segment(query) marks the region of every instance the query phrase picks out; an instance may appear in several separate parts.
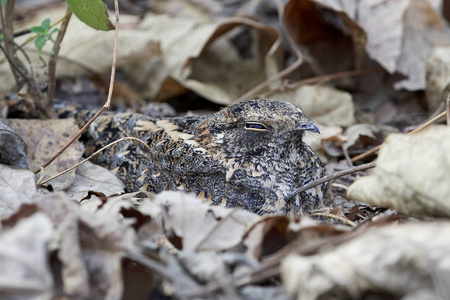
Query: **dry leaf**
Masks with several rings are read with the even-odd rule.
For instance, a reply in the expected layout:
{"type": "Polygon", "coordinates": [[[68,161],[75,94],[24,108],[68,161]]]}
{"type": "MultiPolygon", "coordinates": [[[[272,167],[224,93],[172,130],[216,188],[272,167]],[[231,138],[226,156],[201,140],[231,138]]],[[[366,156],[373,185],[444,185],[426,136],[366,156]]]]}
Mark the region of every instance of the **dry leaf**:
{"type": "Polygon", "coordinates": [[[405,89],[411,91],[426,89],[426,62],[431,52],[435,46],[444,45],[450,45],[450,29],[446,21],[440,13],[426,0],[409,0],[409,6],[402,19],[404,28],[402,40],[402,48],[401,53],[397,61],[396,71],[405,75],[407,79],[394,83],[395,89],[405,89]]]}
{"type": "Polygon", "coordinates": [[[358,299],[372,291],[390,294],[399,299],[447,299],[440,295],[449,295],[448,285],[444,283],[450,280],[450,271],[448,255],[450,244],[446,238],[450,233],[450,222],[432,222],[379,227],[369,229],[350,241],[340,245],[334,249],[310,256],[289,255],[281,264],[281,272],[284,285],[292,297],[296,299],[309,300],[317,299],[323,296],[341,295],[346,299],[345,294],[354,299],[358,299]],[[419,295],[427,295],[427,298],[420,298],[419,295]]]}
{"type": "Polygon", "coordinates": [[[204,0],[199,2],[195,2],[183,0],[170,0],[172,1],[156,2],[150,2],[149,5],[152,11],[158,14],[166,14],[171,16],[182,17],[186,18],[187,17],[194,19],[205,21],[210,21],[217,18],[227,12],[226,7],[227,3],[221,1],[211,0],[204,0]]]}
{"type": "Polygon", "coordinates": [[[277,92],[271,95],[269,99],[290,102],[300,106],[306,116],[310,118],[315,122],[326,125],[350,126],[354,121],[354,107],[351,94],[330,87],[315,85],[304,85],[294,90],[282,92],[277,92]]]}
{"type": "MultiPolygon", "coordinates": [[[[354,0],[346,1],[316,0],[312,1],[300,0],[291,0],[286,4],[284,21],[288,30],[298,43],[306,45],[321,42],[332,38],[341,43],[345,43],[345,37],[338,34],[339,30],[343,34],[350,34],[355,47],[355,58],[357,67],[362,58],[358,50],[363,45],[369,57],[376,61],[390,73],[401,73],[407,78],[394,84],[396,89],[405,89],[411,91],[425,89],[426,61],[433,48],[437,45],[450,45],[450,30],[443,17],[429,1],[423,0],[368,0],[358,1],[354,0]],[[309,18],[305,12],[318,14],[317,18],[309,18]],[[319,21],[323,18],[328,22],[319,21]]],[[[334,57],[334,61],[324,65],[339,65],[344,61],[353,58],[348,54],[352,52],[347,46],[347,53],[343,52],[340,46],[333,47],[331,51],[340,54],[340,58],[334,57]]]]}
{"type": "Polygon", "coordinates": [[[362,124],[358,124],[348,127],[344,133],[347,137],[347,141],[342,146],[350,153],[355,151],[359,153],[371,147],[377,146],[383,142],[385,138],[388,134],[398,132],[398,130],[392,127],[384,125],[362,124]]]}
{"type": "Polygon", "coordinates": [[[35,177],[33,172],[26,170],[13,168],[5,165],[0,164],[0,219],[5,219],[14,213],[22,204],[29,203],[34,203],[33,198],[36,192],[35,177]]]}
{"type": "MultiPolygon", "coordinates": [[[[65,143],[78,132],[78,128],[75,123],[74,119],[69,119],[37,120],[9,119],[8,122],[11,128],[25,141],[28,151],[27,155],[28,165],[30,170],[35,170],[42,166],[45,162],[58,152],[65,143]]],[[[51,164],[45,168],[44,175],[40,178],[43,180],[59,173],[78,163],[84,152],[84,146],[81,142],[76,141],[51,164]]],[[[63,189],[69,186],[73,181],[75,177],[75,170],[71,171],[49,182],[55,190],[63,189]]]]}
{"type": "Polygon", "coordinates": [[[351,43],[358,39],[363,40],[363,31],[351,19],[355,9],[356,4],[354,0],[346,1],[320,1],[298,0],[291,0],[286,2],[282,16],[283,25],[291,38],[302,51],[303,56],[305,60],[314,73],[318,74],[331,73],[337,72],[351,68],[354,64],[354,60],[362,60],[363,49],[358,49],[351,43]],[[329,7],[331,9],[325,9],[321,6],[329,7]]]}
{"type": "Polygon", "coordinates": [[[427,81],[426,98],[429,110],[434,111],[438,108],[443,101],[445,101],[450,91],[450,47],[436,47],[433,51],[428,59],[427,66],[427,81]]]}
{"type": "Polygon", "coordinates": [[[371,175],[357,179],[347,190],[347,195],[352,199],[365,202],[378,207],[390,207],[409,215],[422,216],[432,215],[450,217],[450,127],[444,126],[435,126],[410,135],[393,134],[388,137],[380,150],[376,168],[371,175]]]}
{"type": "Polygon", "coordinates": [[[40,196],[36,201],[44,212],[55,217],[54,221],[57,225],[53,248],[57,250],[58,256],[62,264],[63,290],[74,297],[88,297],[94,299],[120,299],[123,287],[121,268],[121,260],[126,250],[133,248],[134,236],[131,230],[119,222],[120,216],[112,213],[90,213],[81,208],[64,193],[60,192],[40,196]],[[64,216],[57,222],[58,216],[64,216]],[[49,205],[52,201],[54,205],[49,205]]]}
{"type": "Polygon", "coordinates": [[[89,161],[77,167],[75,181],[65,190],[67,194],[69,194],[72,199],[80,201],[86,197],[90,191],[101,193],[108,197],[115,194],[120,194],[124,192],[124,183],[120,180],[110,171],[105,168],[94,164],[89,161]]]}
{"type": "MultiPolygon", "coordinates": [[[[157,61],[129,65],[125,70],[133,70],[129,75],[147,88],[146,92],[148,96],[155,97],[164,82],[175,80],[179,84],[214,102],[225,105],[230,103],[237,98],[278,71],[281,65],[281,58],[280,35],[277,30],[245,18],[234,18],[222,23],[202,23],[192,19],[172,18],[163,15],[146,18],[139,27],[161,43],[161,59],[157,61]],[[233,39],[241,35],[246,36],[249,43],[247,47],[248,55],[244,57],[238,48],[233,45],[233,39]]],[[[167,88],[163,91],[167,94],[167,88]]]]}
{"type": "Polygon", "coordinates": [[[17,223],[15,227],[1,232],[0,237],[0,264],[2,270],[0,274],[0,298],[5,299],[51,299],[53,294],[53,277],[48,260],[49,260],[48,245],[54,232],[53,225],[49,218],[42,213],[37,213],[17,223]]]}
{"type": "Polygon", "coordinates": [[[231,209],[218,206],[209,206],[203,203],[193,195],[179,192],[166,191],[156,196],[155,200],[161,204],[169,204],[167,216],[164,220],[165,225],[171,228],[176,235],[183,239],[183,249],[199,251],[222,251],[234,247],[241,241],[246,229],[260,217],[257,215],[241,209],[231,209]]]}
{"type": "MultiPolygon", "coordinates": [[[[221,23],[212,23],[194,19],[147,14],[141,21],[138,17],[122,15],[118,47],[117,68],[121,69],[134,81],[135,85],[142,88],[145,96],[162,100],[184,93],[188,89],[212,101],[222,104],[228,104],[281,69],[282,57],[281,36],[277,29],[263,25],[249,18],[233,18],[221,23]],[[246,42],[245,47],[235,45],[238,38],[246,42]]],[[[58,63],[57,76],[78,76],[89,74],[85,69],[100,73],[109,72],[113,45],[113,32],[100,32],[88,27],[74,17],[70,22],[58,55],[69,60],[61,59],[58,63]]],[[[65,11],[64,6],[51,10],[45,10],[38,16],[18,26],[18,28],[27,28],[39,23],[45,18],[56,20],[62,17],[65,11]]],[[[0,75],[11,77],[8,65],[4,64],[0,68],[0,75]]],[[[0,85],[0,91],[12,88],[11,81],[5,85],[0,85]]],[[[44,53],[51,51],[51,42],[44,46],[44,53]]],[[[30,54],[30,59],[38,59],[30,54]]],[[[16,42],[21,43],[21,37],[16,42]]]]}
{"type": "Polygon", "coordinates": [[[263,256],[268,256],[273,254],[294,240],[298,243],[305,244],[321,239],[328,236],[335,236],[347,232],[347,228],[337,228],[331,225],[317,222],[308,217],[303,217],[299,220],[292,219],[290,220],[284,216],[265,216],[255,223],[251,227],[246,234],[243,244],[247,247],[247,253],[252,257],[259,259],[263,256]]]}
{"type": "Polygon", "coordinates": [[[246,300],[271,300],[275,299],[280,300],[291,300],[284,289],[280,287],[271,287],[251,285],[247,285],[239,290],[240,295],[239,299],[246,300]]]}

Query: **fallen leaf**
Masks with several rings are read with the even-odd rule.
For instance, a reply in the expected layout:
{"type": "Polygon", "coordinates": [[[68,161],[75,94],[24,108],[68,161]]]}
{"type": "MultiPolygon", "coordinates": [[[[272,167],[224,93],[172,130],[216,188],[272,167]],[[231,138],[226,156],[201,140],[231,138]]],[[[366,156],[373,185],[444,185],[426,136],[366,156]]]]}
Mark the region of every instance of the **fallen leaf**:
{"type": "Polygon", "coordinates": [[[0,298],[5,299],[51,299],[53,295],[53,277],[48,260],[49,253],[48,246],[54,233],[53,225],[49,218],[42,213],[37,213],[17,223],[15,227],[5,230],[0,233],[0,263],[2,270],[0,274],[0,298]]]}
{"type": "Polygon", "coordinates": [[[384,125],[365,124],[362,123],[351,126],[347,128],[344,134],[347,136],[347,140],[342,146],[350,153],[355,153],[359,154],[362,152],[379,145],[384,141],[385,137],[389,134],[399,132],[396,128],[384,125]]]}
{"type": "Polygon", "coordinates": [[[142,64],[138,66],[130,65],[126,70],[133,66],[133,74],[129,74],[147,88],[146,92],[148,96],[155,97],[160,90],[160,86],[167,80],[174,80],[184,87],[216,103],[227,105],[240,96],[281,69],[281,59],[280,34],[275,28],[269,27],[245,18],[233,18],[221,23],[202,23],[192,19],[170,18],[163,15],[145,19],[139,26],[156,40],[160,41],[162,57],[158,64],[154,62],[142,64]],[[243,58],[238,49],[233,45],[232,38],[238,35],[248,35],[256,37],[248,40],[249,57],[243,58]]]}
{"type": "Polygon", "coordinates": [[[241,241],[246,229],[260,217],[257,215],[241,209],[231,209],[218,206],[209,206],[191,194],[187,194],[180,192],[166,191],[156,196],[155,201],[162,205],[169,204],[168,211],[164,220],[165,226],[171,228],[175,234],[183,240],[183,249],[199,251],[222,251],[234,247],[241,241]]]}
{"type": "Polygon", "coordinates": [[[419,216],[450,216],[450,171],[449,167],[450,155],[450,127],[444,126],[434,126],[410,135],[392,134],[387,138],[379,152],[377,165],[372,174],[358,179],[347,189],[347,194],[350,199],[365,202],[378,207],[390,207],[408,215],[419,216]]]}
{"type": "Polygon", "coordinates": [[[116,194],[120,194],[124,192],[124,188],[125,186],[122,181],[117,178],[112,172],[100,166],[94,164],[89,161],[77,167],[74,181],[65,191],[74,200],[80,201],[86,197],[90,191],[101,193],[107,197],[116,194]]]}
{"type": "Polygon", "coordinates": [[[239,290],[240,299],[247,300],[270,300],[274,299],[281,300],[289,300],[291,299],[283,288],[279,287],[271,287],[251,285],[247,285],[239,290]]]}
{"type": "Polygon", "coordinates": [[[329,40],[334,39],[336,46],[346,41],[345,35],[351,35],[356,57],[352,59],[350,47],[346,48],[347,52],[342,51],[343,47],[337,46],[330,47],[334,61],[324,65],[338,65],[347,60],[355,59],[357,67],[363,59],[358,50],[363,46],[368,56],[380,64],[387,71],[392,74],[398,72],[407,78],[394,84],[395,89],[405,89],[411,91],[426,89],[426,61],[433,48],[438,45],[450,45],[450,30],[443,17],[429,0],[379,0],[347,1],[341,2],[326,0],[290,0],[285,7],[284,22],[288,31],[300,45],[323,43],[323,40],[329,40]],[[308,17],[315,14],[316,18],[308,17]],[[341,36],[335,33],[341,31],[341,36]],[[336,52],[341,57],[336,57],[336,52]]]}
{"type": "Polygon", "coordinates": [[[0,164],[0,219],[4,219],[10,216],[17,211],[18,208],[23,204],[29,204],[34,203],[33,198],[36,193],[35,176],[33,172],[26,170],[13,168],[5,165],[0,164]]]}
{"type": "Polygon", "coordinates": [[[409,91],[422,90],[426,88],[426,62],[431,52],[435,46],[450,45],[450,28],[441,14],[431,5],[431,1],[421,0],[410,0],[408,8],[403,17],[404,29],[402,41],[402,50],[400,56],[397,61],[396,71],[405,75],[407,79],[399,81],[394,84],[395,89],[404,89],[409,91]]]}
{"type": "MultiPolygon", "coordinates": [[[[25,141],[28,150],[27,154],[28,166],[30,170],[34,170],[38,169],[56,153],[60,150],[63,145],[73,136],[78,132],[78,128],[75,124],[75,119],[70,119],[36,120],[14,119],[9,119],[8,122],[11,128],[25,141]]],[[[61,172],[78,163],[84,152],[84,146],[81,142],[76,141],[51,164],[45,168],[44,175],[41,174],[41,181],[61,172]]],[[[60,190],[68,187],[73,181],[75,177],[75,169],[49,182],[52,186],[54,190],[60,190]]]]}
{"type": "MultiPolygon", "coordinates": [[[[133,80],[135,85],[142,90],[143,96],[155,99],[162,100],[179,95],[188,89],[214,102],[221,104],[228,104],[255,86],[276,73],[282,68],[282,58],[281,35],[276,28],[264,25],[249,18],[237,17],[221,22],[208,22],[195,19],[148,14],[142,20],[137,17],[122,15],[118,47],[117,67],[133,80]],[[233,41],[238,38],[246,42],[245,47],[237,47],[233,41]]],[[[72,18],[62,43],[59,55],[62,59],[58,63],[58,77],[87,75],[89,71],[101,74],[110,70],[113,44],[113,32],[100,32],[88,27],[76,18],[72,18]]],[[[37,24],[45,18],[58,19],[64,16],[65,8],[61,6],[54,9],[49,9],[25,23],[18,24],[18,28],[27,28],[32,24],[37,24]]],[[[6,63],[0,67],[0,75],[11,74],[6,63]]],[[[14,83],[10,82],[0,85],[0,91],[11,89],[14,83]]],[[[51,52],[51,45],[45,45],[43,53],[51,52]]],[[[30,59],[37,59],[30,53],[30,59]]],[[[16,41],[21,44],[21,36],[16,41]]]]}
{"type": "Polygon", "coordinates": [[[450,243],[444,238],[450,234],[450,222],[431,222],[377,227],[368,229],[353,239],[331,249],[329,248],[317,254],[308,256],[290,255],[281,264],[281,272],[283,283],[291,297],[295,299],[316,299],[339,294],[344,298],[360,299],[363,295],[367,296],[372,292],[384,293],[398,299],[439,299],[441,295],[448,295],[448,287],[444,282],[448,282],[450,273],[447,254],[450,250],[450,243]],[[421,298],[420,295],[428,297],[421,298]]]}
{"type": "Polygon", "coordinates": [[[446,99],[450,91],[450,47],[436,47],[431,53],[427,63],[427,80],[426,97],[428,109],[431,111],[435,111],[446,99]]]}
{"type": "Polygon", "coordinates": [[[134,242],[134,235],[131,229],[120,222],[120,215],[111,213],[100,213],[101,209],[93,214],[83,209],[62,192],[45,195],[40,195],[36,201],[43,211],[54,218],[56,229],[53,245],[62,264],[63,290],[74,297],[88,297],[94,299],[120,299],[123,288],[121,268],[121,260],[127,250],[133,248],[134,242]],[[56,203],[52,207],[51,202],[56,203]]]}
{"type": "Polygon", "coordinates": [[[269,256],[280,250],[289,243],[295,240],[298,244],[306,244],[331,236],[339,235],[348,231],[346,228],[337,228],[329,224],[322,224],[308,217],[303,217],[299,220],[292,219],[290,220],[284,216],[265,216],[253,224],[247,232],[243,243],[247,248],[247,253],[252,257],[259,259],[264,256],[269,256]]]}

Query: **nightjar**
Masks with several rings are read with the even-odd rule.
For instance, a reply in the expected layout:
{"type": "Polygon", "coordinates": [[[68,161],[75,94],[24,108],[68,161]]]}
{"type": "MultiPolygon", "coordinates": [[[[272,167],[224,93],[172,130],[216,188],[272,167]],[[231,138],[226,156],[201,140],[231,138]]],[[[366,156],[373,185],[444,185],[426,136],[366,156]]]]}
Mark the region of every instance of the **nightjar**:
{"type": "Polygon", "coordinates": [[[313,150],[301,140],[305,131],[319,132],[316,126],[305,116],[300,108],[290,103],[260,99],[251,99],[231,105],[212,115],[176,117],[169,119],[155,119],[138,114],[126,113],[100,116],[89,128],[89,136],[93,139],[91,151],[125,136],[137,137],[146,143],[151,148],[151,152],[138,143],[131,141],[124,141],[108,149],[99,157],[97,162],[111,169],[126,185],[128,191],[144,190],[157,193],[166,190],[182,190],[195,193],[207,203],[229,207],[240,207],[259,214],[268,214],[301,215],[331,203],[331,195],[328,182],[303,192],[288,200],[285,198],[299,187],[324,176],[324,171],[321,161],[313,150]]]}

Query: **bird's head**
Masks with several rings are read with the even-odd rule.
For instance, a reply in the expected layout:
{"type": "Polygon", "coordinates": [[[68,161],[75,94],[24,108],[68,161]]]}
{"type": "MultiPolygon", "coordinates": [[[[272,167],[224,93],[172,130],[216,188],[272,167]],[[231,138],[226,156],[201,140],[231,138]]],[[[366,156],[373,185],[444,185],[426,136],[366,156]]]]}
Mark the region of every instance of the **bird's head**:
{"type": "Polygon", "coordinates": [[[271,150],[283,148],[288,143],[296,142],[301,143],[303,135],[305,131],[319,132],[316,126],[307,118],[303,114],[302,110],[298,107],[290,103],[263,99],[250,99],[234,104],[227,107],[205,120],[203,125],[207,128],[207,133],[211,142],[219,146],[234,157],[242,155],[257,155],[267,150],[271,150]]]}

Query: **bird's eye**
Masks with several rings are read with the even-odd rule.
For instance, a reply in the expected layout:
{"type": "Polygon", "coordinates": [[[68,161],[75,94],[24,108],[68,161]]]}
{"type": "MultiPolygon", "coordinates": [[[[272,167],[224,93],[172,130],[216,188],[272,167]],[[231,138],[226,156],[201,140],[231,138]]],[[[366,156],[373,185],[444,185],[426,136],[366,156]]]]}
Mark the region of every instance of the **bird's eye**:
{"type": "Polygon", "coordinates": [[[245,129],[248,130],[258,132],[263,132],[268,130],[268,128],[263,124],[259,122],[246,122],[245,125],[245,129]]]}

